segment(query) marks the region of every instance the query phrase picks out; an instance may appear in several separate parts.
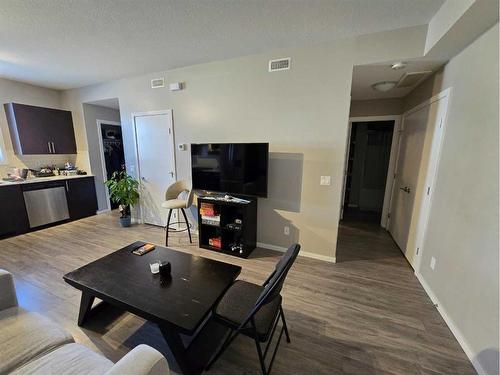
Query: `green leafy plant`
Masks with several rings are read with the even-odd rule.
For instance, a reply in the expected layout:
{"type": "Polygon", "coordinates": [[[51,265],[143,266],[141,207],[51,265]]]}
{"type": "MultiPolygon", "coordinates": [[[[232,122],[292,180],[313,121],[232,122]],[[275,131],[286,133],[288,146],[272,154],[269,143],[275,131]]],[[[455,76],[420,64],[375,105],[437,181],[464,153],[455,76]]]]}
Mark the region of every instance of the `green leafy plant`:
{"type": "Polygon", "coordinates": [[[109,190],[111,200],[119,205],[122,218],[130,216],[130,207],[136,204],[139,200],[139,182],[129,175],[124,171],[117,172],[114,172],[111,178],[105,182],[105,184],[109,190]]]}

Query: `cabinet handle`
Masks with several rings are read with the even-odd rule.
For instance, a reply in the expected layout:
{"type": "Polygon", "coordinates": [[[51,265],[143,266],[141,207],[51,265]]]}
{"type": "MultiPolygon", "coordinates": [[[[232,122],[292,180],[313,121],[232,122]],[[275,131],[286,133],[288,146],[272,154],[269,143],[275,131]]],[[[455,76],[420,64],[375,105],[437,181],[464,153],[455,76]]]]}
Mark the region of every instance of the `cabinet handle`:
{"type": "Polygon", "coordinates": [[[49,153],[52,153],[51,147],[51,143],[49,142],[47,142],[49,153]]]}
{"type": "Polygon", "coordinates": [[[67,192],[69,192],[69,188],[68,181],[65,181],[66,189],[67,192]]]}
{"type": "Polygon", "coordinates": [[[55,145],[54,142],[51,142],[52,146],[52,153],[56,154],[54,153],[56,153],[55,149],[55,145]]]}

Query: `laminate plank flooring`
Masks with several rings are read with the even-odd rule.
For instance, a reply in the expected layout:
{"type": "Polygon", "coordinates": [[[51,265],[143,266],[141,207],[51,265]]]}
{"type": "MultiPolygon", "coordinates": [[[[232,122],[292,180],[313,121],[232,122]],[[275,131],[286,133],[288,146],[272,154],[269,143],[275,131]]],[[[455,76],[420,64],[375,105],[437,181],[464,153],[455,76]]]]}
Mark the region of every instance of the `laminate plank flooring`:
{"type": "MultiPolygon", "coordinates": [[[[424,291],[400,251],[386,232],[370,224],[345,223],[340,226],[337,256],[339,263],[333,264],[299,256],[289,275],[283,290],[284,308],[292,340],[291,344],[282,341],[271,373],[275,374],[475,374],[474,370],[463,351],[424,291]]],[[[0,268],[5,268],[14,274],[20,302],[26,309],[36,311],[51,318],[63,326],[80,342],[116,361],[138,344],[146,343],[158,349],[168,357],[175,373],[176,367],[157,327],[131,314],[109,308],[83,329],[76,324],[81,293],[64,282],[62,275],[137,240],[163,244],[164,232],[162,228],[145,225],[135,225],[129,228],[119,227],[116,213],[109,213],[0,241],[0,268]]],[[[240,278],[255,283],[263,283],[282,253],[257,248],[248,259],[241,259],[198,248],[196,244],[190,244],[186,232],[171,235],[170,247],[194,254],[239,265],[243,268],[240,278]]],[[[260,374],[254,343],[246,337],[239,337],[207,374],[221,375],[238,374],[260,374]]]]}

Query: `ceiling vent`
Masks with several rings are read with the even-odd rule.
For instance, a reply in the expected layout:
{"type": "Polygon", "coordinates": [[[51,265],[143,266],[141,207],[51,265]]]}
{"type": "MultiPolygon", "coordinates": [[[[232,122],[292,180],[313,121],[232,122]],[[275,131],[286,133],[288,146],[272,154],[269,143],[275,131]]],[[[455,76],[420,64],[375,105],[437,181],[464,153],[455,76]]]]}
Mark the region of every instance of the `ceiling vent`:
{"type": "Polygon", "coordinates": [[[151,80],[151,88],[161,88],[165,87],[165,82],[164,77],[160,77],[162,78],[156,78],[151,80]]]}
{"type": "Polygon", "coordinates": [[[269,63],[269,72],[288,70],[290,69],[290,58],[282,58],[280,59],[270,60],[269,63]]]}
{"type": "Polygon", "coordinates": [[[431,73],[433,72],[431,71],[423,71],[419,72],[408,72],[404,74],[398,82],[396,87],[399,88],[406,88],[415,86],[417,84],[422,81],[425,77],[431,73]]]}

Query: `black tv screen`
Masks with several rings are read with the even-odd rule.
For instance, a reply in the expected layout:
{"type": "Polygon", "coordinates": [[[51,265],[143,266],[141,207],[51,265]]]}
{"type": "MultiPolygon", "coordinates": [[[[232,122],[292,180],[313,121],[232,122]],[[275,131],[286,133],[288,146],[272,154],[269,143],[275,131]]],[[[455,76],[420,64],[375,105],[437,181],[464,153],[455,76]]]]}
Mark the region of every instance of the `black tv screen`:
{"type": "Polygon", "coordinates": [[[263,197],[267,197],[268,153],[269,143],[211,143],[209,144],[191,144],[192,180],[194,189],[211,191],[232,194],[239,194],[263,197]]]}

